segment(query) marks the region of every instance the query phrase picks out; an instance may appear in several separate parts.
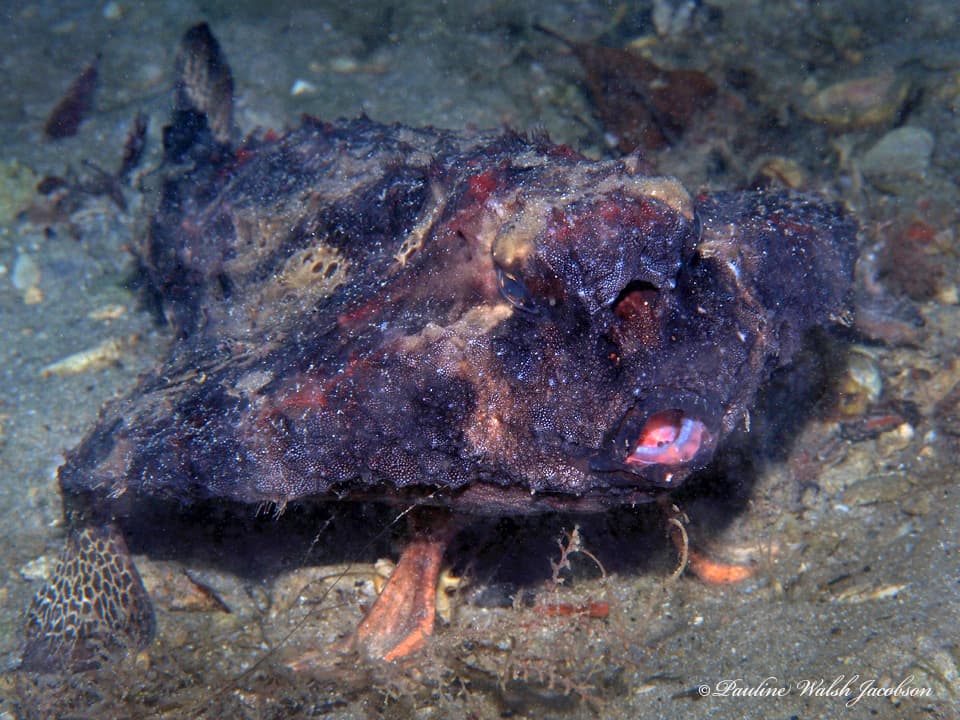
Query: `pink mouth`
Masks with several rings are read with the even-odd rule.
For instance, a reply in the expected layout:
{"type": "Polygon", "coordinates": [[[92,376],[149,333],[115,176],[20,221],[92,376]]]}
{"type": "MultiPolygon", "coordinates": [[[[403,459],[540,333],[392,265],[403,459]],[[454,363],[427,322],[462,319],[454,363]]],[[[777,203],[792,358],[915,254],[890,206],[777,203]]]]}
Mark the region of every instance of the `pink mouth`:
{"type": "Polygon", "coordinates": [[[626,463],[641,465],[680,465],[693,459],[705,441],[709,441],[710,435],[702,422],[684,415],[679,411],[663,411],[650,417],[641,431],[635,448],[626,459],[626,463]]]}

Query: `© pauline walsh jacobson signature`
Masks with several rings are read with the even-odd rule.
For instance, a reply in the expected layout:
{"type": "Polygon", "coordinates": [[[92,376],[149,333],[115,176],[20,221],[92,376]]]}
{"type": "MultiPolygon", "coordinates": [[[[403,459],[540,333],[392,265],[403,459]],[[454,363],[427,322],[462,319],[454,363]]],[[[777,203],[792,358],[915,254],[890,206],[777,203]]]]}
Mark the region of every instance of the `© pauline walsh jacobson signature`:
{"type": "Polygon", "coordinates": [[[824,678],[810,679],[802,679],[785,685],[775,676],[770,676],[752,685],[740,678],[717,681],[714,685],[702,684],[696,689],[701,696],[730,697],[760,697],[781,698],[795,693],[807,697],[846,698],[845,707],[852,707],[863,699],[872,697],[927,698],[932,696],[932,689],[927,687],[918,687],[913,684],[915,679],[912,673],[895,685],[881,684],[875,679],[862,679],[859,673],[848,676],[841,674],[829,681],[824,678]]]}

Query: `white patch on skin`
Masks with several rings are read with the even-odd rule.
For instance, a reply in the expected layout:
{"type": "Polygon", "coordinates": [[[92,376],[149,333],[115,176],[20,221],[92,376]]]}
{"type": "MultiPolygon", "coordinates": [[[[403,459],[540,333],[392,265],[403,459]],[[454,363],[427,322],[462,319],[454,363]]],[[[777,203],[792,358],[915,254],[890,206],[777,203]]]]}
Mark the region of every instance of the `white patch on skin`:
{"type": "Polygon", "coordinates": [[[394,270],[402,269],[406,264],[413,253],[423,247],[426,238],[431,232],[436,221],[446,207],[446,200],[443,188],[434,183],[431,187],[431,205],[422,218],[404,239],[393,257],[395,261],[394,270]]]}

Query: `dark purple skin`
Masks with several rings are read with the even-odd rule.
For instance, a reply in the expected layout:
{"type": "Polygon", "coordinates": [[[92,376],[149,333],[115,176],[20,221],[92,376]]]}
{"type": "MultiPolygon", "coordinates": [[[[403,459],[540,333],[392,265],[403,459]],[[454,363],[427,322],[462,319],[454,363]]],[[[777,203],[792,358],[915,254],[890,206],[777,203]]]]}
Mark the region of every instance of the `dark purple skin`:
{"type": "Polygon", "coordinates": [[[91,496],[101,513],[111,497],[214,498],[281,505],[306,498],[381,499],[448,505],[467,512],[494,513],[597,508],[651,499],[709,461],[717,444],[743,419],[757,389],[773,369],[789,361],[808,328],[835,320],[845,310],[855,254],[855,224],[837,208],[811,196],[780,192],[717,193],[692,200],[675,180],[634,175],[627,161],[588,161],[567,148],[514,135],[468,135],[381,125],[366,119],[329,124],[309,119],[282,139],[252,139],[234,155],[218,149],[171,174],[142,253],[144,270],[178,336],[168,359],[127,397],[105,408],[99,424],[59,471],[65,494],[91,496]],[[649,417],[666,410],[703,424],[703,442],[690,459],[677,465],[627,462],[649,417]]]}

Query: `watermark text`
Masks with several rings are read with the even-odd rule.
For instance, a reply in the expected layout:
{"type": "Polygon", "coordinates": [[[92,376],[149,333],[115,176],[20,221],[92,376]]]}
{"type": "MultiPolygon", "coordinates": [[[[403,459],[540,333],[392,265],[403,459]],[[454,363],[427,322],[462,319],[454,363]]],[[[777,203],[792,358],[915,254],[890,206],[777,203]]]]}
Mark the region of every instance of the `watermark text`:
{"type": "Polygon", "coordinates": [[[773,675],[758,680],[748,680],[741,678],[721,679],[712,684],[704,683],[697,687],[698,694],[703,697],[768,698],[781,698],[791,695],[806,697],[835,698],[842,699],[846,707],[853,707],[865,698],[932,698],[933,692],[931,688],[917,685],[914,675],[909,675],[894,684],[887,682],[881,683],[878,679],[865,677],[857,673],[849,675],[842,674],[829,678],[805,678],[786,682],[773,675]]]}

